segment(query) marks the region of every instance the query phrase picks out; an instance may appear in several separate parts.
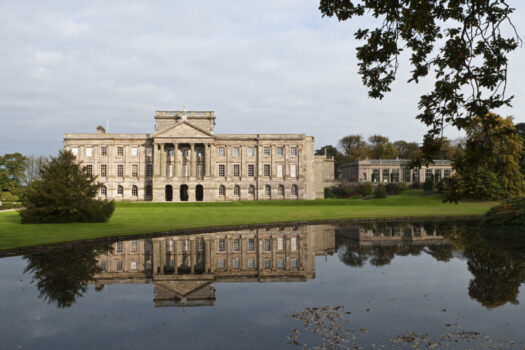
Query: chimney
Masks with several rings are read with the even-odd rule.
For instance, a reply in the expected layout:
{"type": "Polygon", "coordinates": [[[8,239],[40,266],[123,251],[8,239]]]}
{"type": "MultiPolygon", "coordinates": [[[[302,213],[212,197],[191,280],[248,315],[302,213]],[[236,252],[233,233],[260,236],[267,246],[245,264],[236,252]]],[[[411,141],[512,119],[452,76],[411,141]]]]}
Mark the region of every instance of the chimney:
{"type": "Polygon", "coordinates": [[[105,128],[103,126],[99,125],[98,127],[97,125],[96,132],[98,134],[105,134],[105,128]]]}

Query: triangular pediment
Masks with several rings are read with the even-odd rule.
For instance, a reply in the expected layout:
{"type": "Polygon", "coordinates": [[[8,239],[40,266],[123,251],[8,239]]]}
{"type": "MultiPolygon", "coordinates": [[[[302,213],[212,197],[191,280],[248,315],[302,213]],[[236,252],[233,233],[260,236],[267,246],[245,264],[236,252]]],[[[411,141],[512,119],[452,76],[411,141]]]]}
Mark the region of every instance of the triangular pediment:
{"type": "Polygon", "coordinates": [[[155,135],[155,137],[171,137],[178,138],[176,137],[184,138],[193,137],[191,138],[198,137],[204,137],[208,138],[214,135],[186,121],[182,121],[168,128],[158,132],[155,135]]]}
{"type": "Polygon", "coordinates": [[[174,282],[156,282],[156,291],[157,297],[166,298],[171,298],[176,297],[183,298],[187,297],[196,291],[209,283],[208,281],[178,281],[174,282]]]}

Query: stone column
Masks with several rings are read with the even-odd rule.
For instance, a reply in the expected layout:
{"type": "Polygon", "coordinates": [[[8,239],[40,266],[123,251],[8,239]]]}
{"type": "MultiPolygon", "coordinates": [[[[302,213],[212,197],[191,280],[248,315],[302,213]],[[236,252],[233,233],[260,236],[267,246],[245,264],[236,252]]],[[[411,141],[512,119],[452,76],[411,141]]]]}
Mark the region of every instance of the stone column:
{"type": "Polygon", "coordinates": [[[192,143],[190,145],[190,176],[191,178],[195,178],[196,176],[196,164],[195,149],[195,145],[196,144],[192,143]]]}
{"type": "Polygon", "coordinates": [[[167,172],[166,165],[167,161],[166,144],[162,144],[161,147],[160,154],[161,152],[161,158],[160,156],[161,161],[160,172],[160,176],[164,178],[167,177],[167,172]]]}
{"type": "Polygon", "coordinates": [[[155,142],[153,146],[154,148],[154,155],[153,160],[154,170],[154,174],[152,174],[156,177],[160,176],[160,167],[161,163],[160,154],[161,153],[159,149],[160,148],[160,144],[156,143],[155,142]]]}
{"type": "Polygon", "coordinates": [[[210,171],[209,175],[212,177],[215,177],[216,169],[216,164],[215,159],[217,151],[216,147],[214,144],[210,144],[210,156],[209,154],[210,162],[210,171]]]}
{"type": "Polygon", "coordinates": [[[178,173],[177,172],[179,168],[178,163],[178,143],[174,143],[174,148],[173,153],[174,151],[173,171],[173,177],[178,177],[178,173]]]}

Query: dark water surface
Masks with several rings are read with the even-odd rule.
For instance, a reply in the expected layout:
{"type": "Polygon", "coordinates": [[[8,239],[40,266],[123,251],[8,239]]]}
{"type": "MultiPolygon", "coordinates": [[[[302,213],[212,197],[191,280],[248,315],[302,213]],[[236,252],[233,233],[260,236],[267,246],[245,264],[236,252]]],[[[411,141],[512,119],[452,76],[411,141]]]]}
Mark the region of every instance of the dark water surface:
{"type": "Polygon", "coordinates": [[[491,242],[480,237],[473,222],[453,223],[422,222],[416,223],[379,223],[315,225],[258,229],[86,244],[72,244],[28,251],[24,256],[0,258],[0,349],[375,349],[508,349],[525,349],[525,321],[523,289],[525,278],[525,254],[518,244],[491,242]]]}

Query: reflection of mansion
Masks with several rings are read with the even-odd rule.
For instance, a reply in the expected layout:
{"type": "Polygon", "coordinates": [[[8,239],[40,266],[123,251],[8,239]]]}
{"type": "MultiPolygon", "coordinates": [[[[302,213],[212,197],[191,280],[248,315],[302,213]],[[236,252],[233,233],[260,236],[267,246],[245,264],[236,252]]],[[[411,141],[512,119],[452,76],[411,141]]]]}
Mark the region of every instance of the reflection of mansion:
{"type": "Polygon", "coordinates": [[[422,183],[429,179],[433,181],[438,182],[442,179],[449,176],[452,172],[452,163],[448,160],[434,160],[434,163],[419,169],[410,169],[410,160],[402,159],[382,160],[384,159],[367,159],[345,164],[341,168],[340,180],[347,182],[394,182],[417,183],[422,183]]]}
{"type": "Polygon", "coordinates": [[[109,134],[99,125],[96,134],[65,134],[64,149],[71,150],[82,164],[104,184],[99,196],[114,199],[137,200],[170,201],[260,200],[265,199],[308,199],[323,198],[325,183],[334,180],[334,161],[324,156],[314,156],[314,138],[303,134],[214,134],[215,118],[213,111],[157,111],[155,118],[155,132],[151,134],[109,134]]]}
{"type": "Polygon", "coordinates": [[[155,306],[184,306],[213,305],[215,298],[214,282],[303,282],[315,277],[315,255],[330,254],[335,251],[335,240],[334,229],[329,225],[318,226],[260,229],[179,236],[123,241],[115,243],[112,252],[98,256],[98,262],[102,271],[93,277],[95,284],[99,287],[103,285],[132,283],[136,284],[149,283],[155,284],[155,306]]]}

